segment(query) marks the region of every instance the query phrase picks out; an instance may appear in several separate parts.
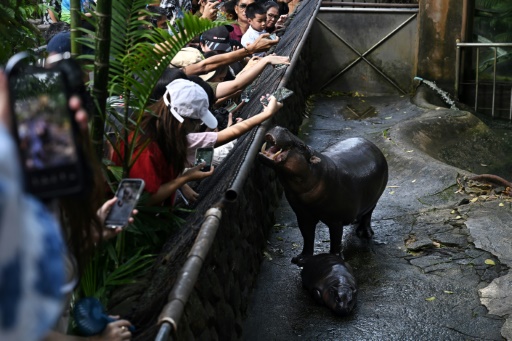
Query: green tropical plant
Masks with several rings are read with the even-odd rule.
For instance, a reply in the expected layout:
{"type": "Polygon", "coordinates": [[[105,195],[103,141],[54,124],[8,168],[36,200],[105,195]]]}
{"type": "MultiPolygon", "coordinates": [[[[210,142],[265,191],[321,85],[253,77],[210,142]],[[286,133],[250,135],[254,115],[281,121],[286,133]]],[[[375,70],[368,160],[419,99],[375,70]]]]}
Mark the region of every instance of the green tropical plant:
{"type": "MultiPolygon", "coordinates": [[[[104,160],[104,171],[113,192],[120,179],[127,176],[130,168],[137,156],[134,152],[134,143],[139,130],[140,119],[150,103],[150,95],[158,80],[174,56],[193,38],[202,32],[225,23],[208,21],[187,13],[182,20],[176,21],[177,29],[171,26],[172,36],[167,30],[157,29],[146,29],[150,22],[141,18],[152,15],[146,8],[147,0],[98,0],[95,12],[90,19],[97,27],[96,32],[80,29],[85,35],[77,40],[82,44],[95,49],[95,55],[84,55],[80,57],[89,65],[84,68],[94,72],[93,97],[95,104],[91,132],[97,155],[101,158],[103,154],[104,128],[108,127],[115,132],[118,141],[124,141],[124,163],[122,167],[115,166],[104,160]],[[118,112],[108,97],[117,97],[122,104],[118,112]],[[132,139],[128,138],[129,130],[132,126],[134,135],[132,139]]],[[[158,252],[171,233],[180,225],[181,219],[169,212],[168,208],[143,206],[147,196],[142,198],[138,208],[140,212],[135,218],[135,222],[113,240],[106,242],[103,247],[98,249],[83,274],[78,295],[94,295],[106,304],[108,293],[117,286],[131,283],[135,277],[147,270],[154,258],[153,254],[158,252]]],[[[115,153],[120,153],[116,145],[115,153]]]]}
{"type": "Polygon", "coordinates": [[[40,17],[47,6],[43,5],[31,0],[2,0],[0,3],[0,43],[0,65],[5,64],[10,57],[16,53],[37,47],[42,44],[43,40],[41,32],[28,20],[40,17]]]}
{"type": "MultiPolygon", "coordinates": [[[[490,43],[507,43],[512,42],[512,2],[505,0],[477,0],[475,4],[474,34],[477,42],[490,43]]],[[[484,52],[479,67],[479,72],[483,72],[492,68],[494,64],[494,52],[490,49],[484,52]]],[[[506,62],[512,59],[512,52],[510,48],[497,48],[497,64],[506,62]]]]}

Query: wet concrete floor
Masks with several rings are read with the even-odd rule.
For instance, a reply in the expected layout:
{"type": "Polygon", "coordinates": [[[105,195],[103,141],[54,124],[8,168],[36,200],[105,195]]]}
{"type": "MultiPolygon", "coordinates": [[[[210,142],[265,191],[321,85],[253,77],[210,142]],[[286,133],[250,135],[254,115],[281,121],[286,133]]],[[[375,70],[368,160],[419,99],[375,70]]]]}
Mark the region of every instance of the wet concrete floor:
{"type": "MultiPolygon", "coordinates": [[[[450,110],[417,107],[407,96],[365,97],[323,97],[317,98],[310,118],[304,122],[299,136],[308,144],[320,152],[341,139],[357,136],[368,138],[379,146],[386,156],[390,169],[388,186],[374,211],[372,224],[375,234],[372,245],[365,245],[355,236],[351,227],[345,227],[343,242],[345,260],[351,264],[359,286],[358,303],[352,314],[346,317],[336,317],[326,307],[318,305],[301,286],[300,269],[289,261],[302,250],[302,240],[294,214],[283,195],[276,217],[276,224],[270,237],[258,281],[253,293],[244,327],[243,340],[504,340],[510,333],[506,319],[512,307],[508,294],[512,280],[508,278],[508,268],[511,264],[512,212],[510,200],[499,195],[478,196],[470,194],[457,184],[457,176],[470,173],[432,158],[420,150],[421,138],[436,136],[416,130],[419,122],[424,130],[463,120],[469,114],[450,110]]],[[[329,252],[329,234],[324,224],[318,224],[315,244],[315,253],[329,252]]]]}

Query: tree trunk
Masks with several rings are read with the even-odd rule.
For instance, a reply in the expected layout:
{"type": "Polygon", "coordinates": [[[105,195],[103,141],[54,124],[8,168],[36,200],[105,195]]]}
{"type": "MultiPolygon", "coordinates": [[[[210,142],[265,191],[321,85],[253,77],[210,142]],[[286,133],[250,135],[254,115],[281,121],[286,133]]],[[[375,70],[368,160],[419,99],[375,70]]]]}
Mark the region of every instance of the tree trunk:
{"type": "Polygon", "coordinates": [[[103,141],[106,104],[108,93],[109,65],[110,44],[111,34],[112,0],[98,0],[96,8],[97,18],[95,53],[94,81],[93,88],[93,96],[95,100],[95,111],[93,115],[92,128],[92,139],[95,152],[99,161],[103,156],[103,141]]]}

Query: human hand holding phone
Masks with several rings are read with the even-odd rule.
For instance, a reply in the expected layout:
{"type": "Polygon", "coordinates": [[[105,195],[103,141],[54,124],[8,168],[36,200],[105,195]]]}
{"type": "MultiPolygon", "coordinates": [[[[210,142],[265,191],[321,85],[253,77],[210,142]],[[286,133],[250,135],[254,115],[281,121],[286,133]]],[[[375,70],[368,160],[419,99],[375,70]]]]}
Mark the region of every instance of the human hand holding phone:
{"type": "Polygon", "coordinates": [[[203,147],[205,148],[200,148],[196,149],[195,160],[195,166],[199,165],[204,163],[204,165],[201,169],[201,171],[206,172],[210,171],[211,165],[212,165],[214,149],[213,147],[203,147]]]}
{"type": "Polygon", "coordinates": [[[79,141],[80,133],[85,130],[86,113],[80,109],[80,101],[72,95],[79,93],[82,83],[72,80],[73,76],[80,67],[77,62],[69,58],[63,59],[50,68],[46,68],[36,65],[28,53],[23,52],[15,55],[8,62],[6,68],[9,87],[10,120],[13,128],[13,133],[18,142],[21,161],[23,167],[25,187],[27,191],[42,199],[50,199],[80,193],[84,190],[86,173],[85,169],[86,161],[83,156],[82,147],[79,141]]]}
{"type": "MultiPolygon", "coordinates": [[[[283,87],[278,89],[272,94],[276,99],[278,103],[279,101],[281,104],[283,100],[287,98],[293,94],[293,91],[290,90],[286,88],[283,87]]],[[[268,94],[267,95],[262,97],[260,100],[263,106],[268,106],[271,95],[268,94]]]]}
{"type": "Polygon", "coordinates": [[[193,167],[187,169],[180,177],[185,177],[186,181],[191,181],[200,180],[204,178],[208,177],[212,175],[215,168],[216,167],[212,166],[211,167],[209,171],[204,171],[200,170],[207,164],[205,163],[201,163],[193,167]]]}
{"type": "Polygon", "coordinates": [[[107,228],[116,230],[121,229],[133,221],[132,215],[137,212],[134,209],[137,204],[144,187],[144,181],[141,179],[135,179],[123,179],[120,183],[114,198],[108,201],[103,205],[102,210],[98,212],[100,219],[104,216],[103,222],[107,228]]]}
{"type": "Polygon", "coordinates": [[[208,1],[205,6],[203,10],[202,18],[212,20],[212,21],[216,20],[217,16],[218,9],[217,6],[219,2],[220,1],[208,1]]]}

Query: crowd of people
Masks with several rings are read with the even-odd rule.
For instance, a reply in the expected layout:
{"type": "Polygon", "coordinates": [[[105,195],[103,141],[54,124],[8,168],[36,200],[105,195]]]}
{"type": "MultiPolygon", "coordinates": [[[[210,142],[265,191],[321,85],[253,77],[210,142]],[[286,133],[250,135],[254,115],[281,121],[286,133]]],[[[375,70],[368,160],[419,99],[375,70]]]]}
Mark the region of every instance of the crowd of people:
{"type": "MultiPolygon", "coordinates": [[[[187,11],[209,20],[231,20],[233,24],[220,26],[205,32],[178,53],[173,59],[152,92],[152,102],[140,119],[140,127],[126,126],[111,132],[119,138],[105,139],[106,155],[117,165],[125,164],[126,158],[131,158],[129,177],[143,179],[150,199],[147,204],[173,208],[178,189],[189,202],[197,201],[200,195],[190,185],[210,176],[218,165],[234,146],[239,137],[277,113],[283,105],[272,96],[261,112],[244,120],[233,116],[244,104],[243,93],[268,65],[285,66],[290,63],[288,56],[277,56],[266,52],[280,41],[269,34],[282,28],[296,4],[294,0],[260,2],[252,0],[211,1],[205,0],[162,0],[147,5],[149,11],[156,14],[149,19],[154,28],[168,28],[187,11]],[[202,170],[204,163],[195,165],[195,150],[203,147],[215,147],[214,164],[206,171],[202,170]],[[126,156],[122,134],[129,136],[128,143],[134,143],[134,152],[126,156]]],[[[42,202],[25,192],[20,175],[16,144],[10,132],[11,121],[9,88],[5,74],[0,70],[0,241],[0,340],[131,340],[130,322],[119,318],[108,324],[101,334],[89,337],[67,335],[71,295],[94,248],[104,240],[111,238],[122,232],[122,228],[106,229],[104,225],[106,216],[118,199],[114,197],[104,202],[98,201],[105,196],[105,180],[92,152],[86,154],[92,175],[87,191],[76,197],[42,202]]],[[[80,127],[85,151],[90,150],[88,137],[87,115],[79,98],[75,96],[69,100],[69,107],[80,127]]],[[[49,57],[70,51],[70,34],[65,30],[50,38],[47,47],[49,57]]],[[[52,5],[45,17],[49,24],[69,21],[69,2],[61,1],[60,12],[52,5]]],[[[85,14],[93,9],[92,1],[82,0],[82,10],[85,14]]],[[[50,6],[56,2],[46,1],[50,6]]]]}

